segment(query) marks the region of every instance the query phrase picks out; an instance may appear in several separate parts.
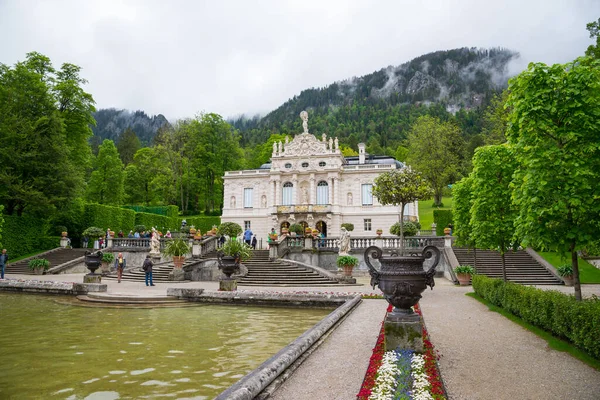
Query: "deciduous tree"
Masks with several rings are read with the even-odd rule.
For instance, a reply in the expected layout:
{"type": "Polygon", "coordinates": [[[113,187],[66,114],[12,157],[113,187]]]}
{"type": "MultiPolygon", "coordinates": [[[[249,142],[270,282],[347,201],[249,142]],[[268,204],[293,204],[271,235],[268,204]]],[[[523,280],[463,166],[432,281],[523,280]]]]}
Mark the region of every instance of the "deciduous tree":
{"type": "Polygon", "coordinates": [[[403,226],[404,220],[404,210],[406,205],[415,201],[430,198],[433,192],[427,182],[420,173],[408,167],[398,170],[392,170],[384,173],[375,178],[372,192],[381,204],[386,205],[391,204],[400,206],[400,229],[402,233],[400,243],[400,252],[402,255],[404,248],[404,230],[403,226]]]}
{"type": "Polygon", "coordinates": [[[457,154],[460,147],[461,139],[458,127],[450,122],[443,122],[432,116],[422,116],[414,123],[408,136],[408,150],[407,163],[417,170],[422,172],[422,176],[428,181],[434,192],[434,204],[440,207],[443,190],[457,174],[459,169],[459,158],[457,154]]]}
{"type": "Polygon", "coordinates": [[[100,204],[117,205],[121,205],[123,200],[123,165],[120,159],[116,146],[112,140],[105,139],[99,149],[99,155],[93,160],[94,169],[91,175],[88,185],[87,197],[88,201],[95,202],[100,204]]]}
{"type": "Polygon", "coordinates": [[[526,244],[539,248],[558,251],[564,254],[570,253],[574,276],[575,297],[581,300],[577,252],[597,238],[600,216],[600,158],[600,60],[587,57],[564,65],[557,64],[550,66],[540,63],[531,63],[528,69],[510,81],[508,102],[511,112],[508,139],[513,146],[519,164],[515,174],[514,199],[520,211],[516,224],[517,231],[526,244]]]}

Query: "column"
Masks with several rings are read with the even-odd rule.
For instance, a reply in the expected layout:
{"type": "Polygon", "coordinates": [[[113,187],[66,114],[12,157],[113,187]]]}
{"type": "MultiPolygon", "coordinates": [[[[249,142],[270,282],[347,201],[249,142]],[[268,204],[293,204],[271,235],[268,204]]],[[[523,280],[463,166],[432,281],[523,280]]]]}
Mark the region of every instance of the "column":
{"type": "Polygon", "coordinates": [[[334,198],[332,202],[333,205],[339,205],[339,197],[340,187],[339,189],[340,179],[338,178],[333,178],[334,187],[333,188],[334,198]]]}
{"type": "Polygon", "coordinates": [[[329,204],[334,204],[334,179],[332,178],[328,178],[328,190],[329,204]]]}
{"type": "Polygon", "coordinates": [[[275,203],[274,205],[276,206],[281,204],[281,181],[277,180],[276,182],[275,180],[275,203]]]}
{"type": "Polygon", "coordinates": [[[309,204],[314,204],[316,203],[315,192],[315,178],[314,174],[311,173],[310,178],[310,185],[309,200],[309,204]]]}

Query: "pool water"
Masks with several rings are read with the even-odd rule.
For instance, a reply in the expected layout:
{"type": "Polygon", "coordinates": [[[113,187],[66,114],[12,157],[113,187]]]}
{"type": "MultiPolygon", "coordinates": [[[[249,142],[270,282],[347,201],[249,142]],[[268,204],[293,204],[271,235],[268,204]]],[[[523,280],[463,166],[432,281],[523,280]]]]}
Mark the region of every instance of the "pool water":
{"type": "Polygon", "coordinates": [[[332,311],[323,309],[293,309],[234,306],[203,305],[195,307],[167,308],[112,308],[82,307],[71,304],[77,300],[60,296],[50,296],[0,293],[0,399],[141,399],[145,398],[210,399],[251,371],[332,311]]]}

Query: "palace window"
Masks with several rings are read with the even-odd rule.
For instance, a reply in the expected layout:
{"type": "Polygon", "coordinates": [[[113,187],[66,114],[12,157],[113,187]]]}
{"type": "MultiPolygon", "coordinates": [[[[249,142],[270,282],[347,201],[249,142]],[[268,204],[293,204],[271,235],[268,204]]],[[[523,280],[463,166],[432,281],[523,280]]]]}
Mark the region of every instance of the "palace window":
{"type": "Polygon", "coordinates": [[[364,206],[369,206],[373,205],[372,186],[372,184],[362,184],[361,190],[362,204],[364,206]]]}
{"type": "Polygon", "coordinates": [[[302,167],[306,168],[310,165],[309,164],[308,162],[304,162],[300,165],[302,165],[302,167]]]}
{"type": "Polygon", "coordinates": [[[364,231],[371,231],[372,229],[371,219],[364,219],[364,231]]]}
{"type": "Polygon", "coordinates": [[[292,164],[290,163],[286,163],[285,166],[285,168],[289,169],[292,168],[292,164]]]}
{"type": "Polygon", "coordinates": [[[291,182],[287,182],[283,184],[282,197],[282,204],[285,205],[293,205],[294,203],[294,188],[292,183],[291,182]]]}
{"type": "Polygon", "coordinates": [[[244,208],[252,208],[253,206],[253,188],[245,188],[244,191],[244,208]]]}
{"type": "Polygon", "coordinates": [[[320,167],[324,167],[326,166],[326,162],[322,161],[320,163],[319,161],[319,165],[320,167]]]}
{"type": "Polygon", "coordinates": [[[251,221],[244,221],[244,230],[251,230],[251,221]]]}
{"type": "Polygon", "coordinates": [[[320,181],[317,185],[317,195],[316,204],[321,205],[329,204],[329,200],[328,196],[329,194],[329,190],[328,183],[325,181],[320,181]]]}

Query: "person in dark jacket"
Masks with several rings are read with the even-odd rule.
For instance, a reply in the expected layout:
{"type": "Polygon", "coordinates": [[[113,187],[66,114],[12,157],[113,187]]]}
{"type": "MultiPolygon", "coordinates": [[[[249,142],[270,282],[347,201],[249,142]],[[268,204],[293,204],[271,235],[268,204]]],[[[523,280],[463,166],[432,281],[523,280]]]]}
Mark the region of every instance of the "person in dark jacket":
{"type": "Polygon", "coordinates": [[[251,242],[252,249],[256,250],[257,240],[256,235],[254,235],[251,242]]]}
{"type": "Polygon", "coordinates": [[[155,286],[152,281],[152,270],[153,264],[150,258],[150,255],[147,255],[142,267],[145,273],[145,282],[146,286],[155,286]]]}
{"type": "Polygon", "coordinates": [[[8,258],[7,250],[5,249],[3,249],[1,254],[0,255],[0,263],[1,275],[1,279],[4,279],[6,265],[7,265],[9,257],[8,258]]]}

